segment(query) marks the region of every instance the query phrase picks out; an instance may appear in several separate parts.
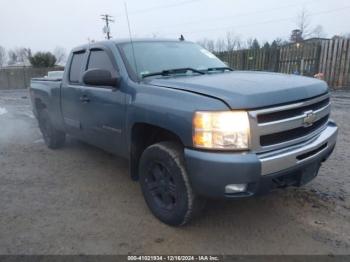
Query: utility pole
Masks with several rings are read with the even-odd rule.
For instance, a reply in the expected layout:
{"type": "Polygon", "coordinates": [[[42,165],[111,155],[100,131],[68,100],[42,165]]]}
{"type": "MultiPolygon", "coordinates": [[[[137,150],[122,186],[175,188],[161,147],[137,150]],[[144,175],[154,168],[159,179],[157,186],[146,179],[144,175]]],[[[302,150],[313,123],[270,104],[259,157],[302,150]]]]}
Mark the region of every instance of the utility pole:
{"type": "Polygon", "coordinates": [[[110,23],[114,23],[113,17],[107,14],[103,14],[105,15],[101,15],[101,19],[106,22],[105,28],[104,26],[103,31],[106,35],[106,37],[108,40],[111,39],[110,27],[110,23]]]}

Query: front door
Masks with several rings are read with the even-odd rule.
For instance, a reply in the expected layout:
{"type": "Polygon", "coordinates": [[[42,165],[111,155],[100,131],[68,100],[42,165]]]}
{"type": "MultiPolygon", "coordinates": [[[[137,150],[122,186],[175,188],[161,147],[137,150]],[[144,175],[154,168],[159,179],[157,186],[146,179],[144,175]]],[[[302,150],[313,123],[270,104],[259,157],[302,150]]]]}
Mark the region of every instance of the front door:
{"type": "Polygon", "coordinates": [[[84,66],[86,63],[86,50],[78,50],[80,51],[73,52],[70,65],[67,69],[68,73],[64,76],[65,78],[62,85],[61,92],[61,107],[64,124],[66,132],[75,136],[78,138],[83,139],[82,134],[82,129],[80,117],[81,113],[82,97],[82,90],[83,86],[82,79],[82,74],[84,66]]]}
{"type": "MultiPolygon", "coordinates": [[[[99,86],[97,87],[85,85],[82,89],[82,93],[81,94],[83,102],[81,105],[80,116],[81,123],[84,136],[88,142],[111,152],[119,154],[123,151],[123,134],[125,114],[125,95],[119,88],[104,86],[99,86]]],[[[94,49],[91,49],[87,63],[86,70],[93,69],[102,69],[110,71],[113,75],[117,72],[118,68],[111,53],[104,49],[98,48],[94,49]]]]}

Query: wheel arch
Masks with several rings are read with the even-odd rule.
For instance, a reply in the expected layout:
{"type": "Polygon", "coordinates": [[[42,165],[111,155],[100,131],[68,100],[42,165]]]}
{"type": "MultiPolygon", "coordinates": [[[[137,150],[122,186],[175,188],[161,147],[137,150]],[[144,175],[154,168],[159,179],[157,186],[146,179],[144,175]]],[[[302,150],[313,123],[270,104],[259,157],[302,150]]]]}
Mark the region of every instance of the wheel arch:
{"type": "Polygon", "coordinates": [[[129,158],[130,164],[130,175],[133,180],[138,180],[139,174],[138,175],[139,161],[141,156],[144,150],[151,145],[161,142],[168,141],[172,141],[177,143],[184,147],[184,144],[179,135],[172,131],[168,129],[152,124],[142,122],[134,123],[131,129],[130,148],[129,152],[130,154],[129,158]]]}

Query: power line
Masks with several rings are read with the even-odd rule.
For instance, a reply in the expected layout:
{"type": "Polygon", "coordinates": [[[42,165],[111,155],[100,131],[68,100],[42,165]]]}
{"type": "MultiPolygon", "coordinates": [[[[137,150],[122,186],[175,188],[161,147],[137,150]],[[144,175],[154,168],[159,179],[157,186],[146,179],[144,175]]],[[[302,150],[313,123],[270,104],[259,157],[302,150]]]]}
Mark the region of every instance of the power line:
{"type": "MultiPolygon", "coordinates": [[[[274,8],[265,9],[261,9],[254,12],[241,13],[233,14],[229,16],[223,16],[207,18],[205,20],[210,22],[210,21],[214,20],[214,21],[230,19],[240,17],[250,16],[250,15],[266,13],[273,11],[280,10],[287,8],[298,6],[300,6],[300,4],[288,4],[290,5],[286,5],[274,8]]],[[[198,20],[194,20],[184,23],[178,23],[174,24],[151,27],[151,29],[163,28],[166,27],[167,29],[171,27],[183,26],[185,25],[196,24],[200,23],[203,24],[203,19],[196,19],[198,20]]],[[[315,1],[319,2],[319,0],[309,0],[309,1],[305,3],[308,4],[315,1]]]]}
{"type": "MultiPolygon", "coordinates": [[[[290,20],[298,18],[296,17],[298,16],[294,16],[292,17],[288,17],[286,18],[269,20],[257,23],[248,24],[244,24],[236,26],[217,27],[213,28],[200,30],[192,31],[184,31],[186,32],[180,31],[183,33],[190,34],[202,32],[207,32],[225,29],[240,28],[242,27],[257,26],[264,24],[274,23],[277,22],[281,22],[290,20]]],[[[308,15],[312,16],[315,16],[325,14],[332,13],[345,10],[350,8],[350,6],[346,6],[344,7],[330,10],[319,12],[311,13],[308,15]]]]}
{"type": "Polygon", "coordinates": [[[111,39],[110,27],[110,23],[114,23],[113,17],[107,14],[103,14],[105,15],[101,15],[101,18],[104,22],[105,20],[105,25],[104,30],[103,30],[106,35],[106,39],[111,39]]]}
{"type": "MultiPolygon", "coordinates": [[[[155,10],[167,8],[173,7],[180,6],[188,4],[195,2],[202,1],[200,0],[187,0],[183,1],[175,3],[163,5],[159,5],[143,9],[140,9],[129,12],[129,15],[134,15],[140,13],[150,12],[155,10]]],[[[120,17],[124,15],[121,14],[116,17],[120,17]]]]}

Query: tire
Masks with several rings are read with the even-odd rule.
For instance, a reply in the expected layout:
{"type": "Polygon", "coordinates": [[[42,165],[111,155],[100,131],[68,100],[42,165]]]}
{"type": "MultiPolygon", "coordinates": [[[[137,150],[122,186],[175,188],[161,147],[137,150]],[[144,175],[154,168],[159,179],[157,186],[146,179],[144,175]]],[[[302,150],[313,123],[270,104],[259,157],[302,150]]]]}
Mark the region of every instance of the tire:
{"type": "Polygon", "coordinates": [[[57,149],[63,146],[65,142],[65,133],[56,129],[52,124],[51,120],[50,119],[49,114],[47,109],[42,109],[39,113],[38,121],[39,123],[39,128],[43,136],[44,141],[48,148],[53,149],[57,149]]]}
{"type": "Polygon", "coordinates": [[[139,171],[139,175],[141,187],[145,200],[152,213],[161,221],[166,224],[173,226],[178,226],[186,224],[194,217],[198,215],[204,206],[204,200],[195,195],[189,181],[185,166],[183,154],[183,148],[179,144],[172,142],[162,142],[149,146],[143,153],[140,160],[139,171]]]}

